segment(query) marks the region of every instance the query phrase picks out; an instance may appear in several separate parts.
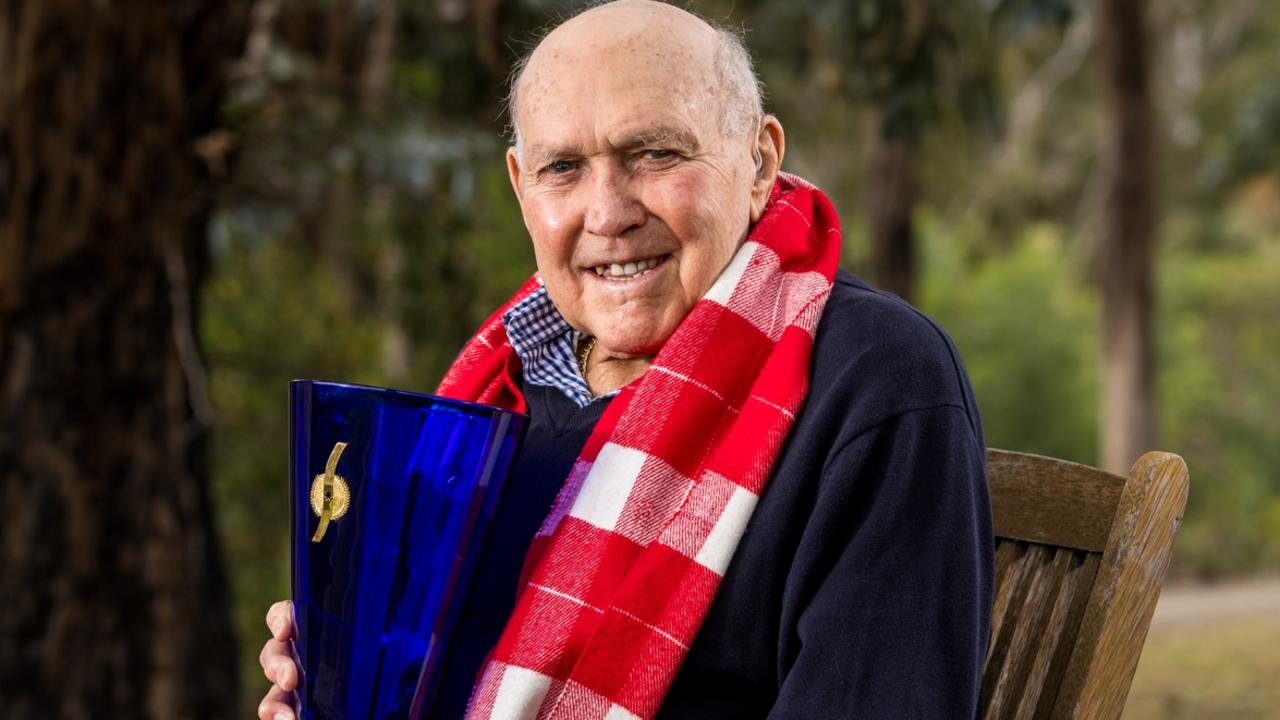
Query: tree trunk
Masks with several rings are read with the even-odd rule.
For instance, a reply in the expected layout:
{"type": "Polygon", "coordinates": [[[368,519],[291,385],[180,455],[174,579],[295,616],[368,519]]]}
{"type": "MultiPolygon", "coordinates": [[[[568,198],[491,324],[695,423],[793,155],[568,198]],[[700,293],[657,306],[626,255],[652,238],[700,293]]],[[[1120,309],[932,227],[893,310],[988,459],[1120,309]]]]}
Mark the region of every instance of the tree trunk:
{"type": "Polygon", "coordinates": [[[207,265],[205,228],[212,200],[208,172],[193,148],[214,128],[224,66],[243,44],[240,4],[209,0],[0,0],[0,509],[0,692],[4,718],[230,718],[238,700],[227,586],[216,542],[205,457],[210,410],[195,328],[199,290],[207,265]]]}
{"type": "Polygon", "coordinates": [[[371,117],[380,118],[385,108],[387,90],[391,79],[391,71],[394,60],[395,41],[398,28],[399,12],[398,0],[377,0],[374,7],[375,17],[368,44],[361,76],[361,98],[364,112],[371,117]]]}
{"type": "Polygon", "coordinates": [[[1100,277],[1102,292],[1102,392],[1100,432],[1101,465],[1112,472],[1125,473],[1141,453],[1154,447],[1153,264],[1155,237],[1153,122],[1149,73],[1150,48],[1143,0],[1098,0],[1097,15],[1106,103],[1106,191],[1101,226],[1100,277]]]}
{"type": "Polygon", "coordinates": [[[871,272],[873,283],[879,288],[891,292],[908,301],[912,300],[916,275],[916,259],[912,216],[916,204],[918,188],[915,173],[915,153],[909,138],[887,133],[882,112],[874,109],[868,112],[866,140],[869,182],[867,200],[871,239],[871,272]]]}

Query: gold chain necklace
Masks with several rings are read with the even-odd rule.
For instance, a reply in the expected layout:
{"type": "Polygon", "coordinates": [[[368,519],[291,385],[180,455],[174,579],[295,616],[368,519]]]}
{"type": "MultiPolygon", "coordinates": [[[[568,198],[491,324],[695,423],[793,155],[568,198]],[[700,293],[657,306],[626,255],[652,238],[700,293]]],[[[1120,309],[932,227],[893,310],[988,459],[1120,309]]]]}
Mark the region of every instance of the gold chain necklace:
{"type": "Polygon", "coordinates": [[[577,356],[578,364],[582,377],[585,381],[587,377],[587,370],[589,357],[595,346],[596,342],[596,337],[588,337],[586,340],[581,342],[577,351],[577,356]]]}

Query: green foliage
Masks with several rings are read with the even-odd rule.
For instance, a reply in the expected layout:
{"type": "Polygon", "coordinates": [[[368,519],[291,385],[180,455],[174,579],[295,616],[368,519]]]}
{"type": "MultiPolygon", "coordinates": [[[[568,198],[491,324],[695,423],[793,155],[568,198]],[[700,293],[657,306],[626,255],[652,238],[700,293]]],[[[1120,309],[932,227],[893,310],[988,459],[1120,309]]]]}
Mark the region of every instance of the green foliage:
{"type": "Polygon", "coordinates": [[[941,114],[957,111],[967,118],[993,123],[996,119],[992,54],[995,49],[992,36],[998,23],[988,4],[972,0],[941,2],[934,0],[903,2],[896,0],[807,0],[784,5],[805,18],[808,36],[816,40],[815,65],[826,64],[834,71],[834,84],[844,97],[881,108],[885,137],[904,137],[916,144],[941,114]]]}
{"type": "Polygon", "coordinates": [[[925,212],[921,230],[928,262],[922,283],[919,305],[951,334],[965,360],[981,412],[988,445],[1054,456],[1089,463],[1096,457],[1097,357],[1096,335],[1097,307],[1096,295],[1081,283],[1076,265],[1059,229],[1045,224],[1026,227],[1008,252],[974,261],[972,249],[989,243],[982,227],[949,228],[939,217],[925,212]]]}
{"type": "Polygon", "coordinates": [[[1276,355],[1280,342],[1280,236],[1273,236],[1271,241],[1246,250],[1209,255],[1173,253],[1163,261],[1161,294],[1165,300],[1160,334],[1162,367],[1159,383],[1162,442],[1185,456],[1194,482],[1183,534],[1179,541],[1180,565],[1203,576],[1236,573],[1280,562],[1280,448],[1276,398],[1280,397],[1280,365],[1276,355]]]}
{"type": "MultiPolygon", "coordinates": [[[[1212,577],[1280,566],[1280,420],[1275,399],[1280,396],[1280,324],[1280,234],[1243,249],[1208,254],[1176,249],[1165,254],[1160,269],[1157,385],[1160,446],[1178,452],[1187,460],[1192,478],[1192,492],[1175,556],[1175,573],[1212,577]]],[[[1051,224],[1030,225],[999,254],[982,253],[990,229],[978,224],[949,226],[927,209],[920,220],[927,260],[919,305],[949,331],[964,357],[982,413],[988,445],[1050,455],[1087,463],[1096,462],[1098,386],[1098,293],[1085,281],[1061,229],[1051,224]]]]}

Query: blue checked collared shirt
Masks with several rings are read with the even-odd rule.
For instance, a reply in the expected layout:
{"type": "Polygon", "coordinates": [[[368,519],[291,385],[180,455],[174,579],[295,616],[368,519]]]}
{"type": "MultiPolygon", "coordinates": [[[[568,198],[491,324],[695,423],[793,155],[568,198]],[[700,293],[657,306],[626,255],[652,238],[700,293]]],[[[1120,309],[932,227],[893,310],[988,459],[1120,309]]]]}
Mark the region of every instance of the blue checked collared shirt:
{"type": "Polygon", "coordinates": [[[553,303],[545,287],[540,287],[501,316],[507,335],[523,366],[524,380],[529,383],[559,389],[582,408],[594,399],[578,367],[576,351],[578,341],[583,335],[565,320],[553,303]]]}

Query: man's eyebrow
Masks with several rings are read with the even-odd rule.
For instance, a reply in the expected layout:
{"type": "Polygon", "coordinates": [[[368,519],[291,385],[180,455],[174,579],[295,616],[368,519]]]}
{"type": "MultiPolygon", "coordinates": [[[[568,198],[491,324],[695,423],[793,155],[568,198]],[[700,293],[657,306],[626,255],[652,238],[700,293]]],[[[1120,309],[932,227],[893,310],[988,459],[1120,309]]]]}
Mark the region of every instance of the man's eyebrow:
{"type": "Polygon", "coordinates": [[[630,149],[640,147],[658,145],[672,145],[686,149],[696,149],[698,145],[696,136],[684,128],[674,127],[654,127],[623,135],[613,143],[614,147],[621,149],[630,149]]]}
{"type": "Polygon", "coordinates": [[[536,144],[526,146],[522,154],[529,168],[537,168],[556,159],[581,156],[582,149],[565,146],[536,144]]]}

